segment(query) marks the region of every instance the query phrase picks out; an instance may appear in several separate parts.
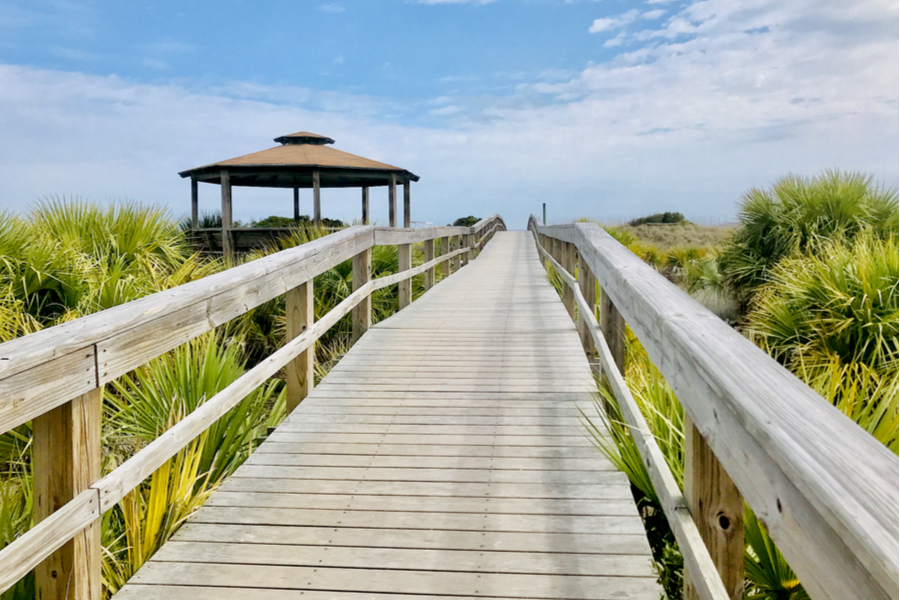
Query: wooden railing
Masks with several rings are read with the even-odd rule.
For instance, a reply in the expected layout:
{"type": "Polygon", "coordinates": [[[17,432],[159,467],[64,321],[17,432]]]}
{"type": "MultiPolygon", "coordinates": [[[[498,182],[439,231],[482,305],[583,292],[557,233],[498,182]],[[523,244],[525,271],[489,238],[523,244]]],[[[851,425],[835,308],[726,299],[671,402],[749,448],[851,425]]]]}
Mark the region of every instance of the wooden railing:
{"type": "Polygon", "coordinates": [[[100,516],[271,376],[286,366],[287,407],[291,411],[313,388],[314,342],[345,315],[352,313],[353,340],[358,339],[371,326],[371,293],[397,284],[401,309],[412,301],[411,277],[424,273],[426,290],[435,284],[435,269],[441,266],[445,278],[475,257],[496,231],[506,229],[502,218],[495,214],[471,227],[441,227],[398,229],[369,226],[356,226],[205,278],[0,345],[0,433],[33,420],[33,457],[35,526],[0,552],[0,594],[34,568],[40,600],[96,600],[100,598],[100,516]],[[100,474],[102,385],[284,293],[286,302],[286,340],[283,346],[103,478],[100,474]],[[353,260],[352,293],[317,322],[313,316],[313,278],[349,259],[353,260]],[[397,244],[400,273],[371,280],[371,247],[397,244]],[[424,243],[425,264],[412,268],[412,244],[424,243]],[[435,258],[435,241],[440,239],[442,253],[435,258]]]}
{"type": "Polygon", "coordinates": [[[594,223],[546,226],[533,214],[528,223],[540,252],[566,283],[563,301],[576,320],[589,357],[596,356],[634,438],[684,557],[688,595],[708,599],[742,598],[744,549],[742,509],[744,499],[763,523],[813,599],[898,598],[898,458],[765,353],[639,259],[594,223]],[[678,487],[623,378],[626,322],[680,399],[685,411],[685,459],[684,494],[678,487]],[[597,282],[601,290],[599,324],[595,315],[597,282]]]}

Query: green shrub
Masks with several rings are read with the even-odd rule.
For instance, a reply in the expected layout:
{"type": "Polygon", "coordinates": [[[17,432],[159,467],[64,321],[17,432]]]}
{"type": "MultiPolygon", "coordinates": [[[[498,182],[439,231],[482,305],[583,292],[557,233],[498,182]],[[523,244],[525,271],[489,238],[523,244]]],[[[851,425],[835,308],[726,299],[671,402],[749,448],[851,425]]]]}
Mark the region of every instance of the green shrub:
{"type": "Polygon", "coordinates": [[[830,171],[816,177],[806,178],[791,175],[781,179],[769,190],[752,189],[743,196],[739,210],[740,224],[724,247],[720,261],[724,279],[743,308],[748,306],[755,291],[767,281],[769,273],[781,259],[804,252],[813,244],[836,237],[851,241],[860,232],[869,228],[878,237],[895,236],[898,229],[898,190],[876,186],[871,177],[856,173],[830,171]]]}
{"type": "Polygon", "coordinates": [[[834,358],[842,365],[864,364],[883,374],[896,373],[898,364],[898,339],[900,335],[898,287],[900,280],[897,237],[882,239],[867,230],[848,244],[840,236],[830,242],[813,244],[808,254],[784,259],[771,270],[767,284],[761,287],[748,316],[745,330],[750,337],[794,372],[803,372],[813,380],[822,369],[829,369],[834,358]]]}
{"type": "Polygon", "coordinates": [[[628,222],[628,225],[633,227],[648,224],[678,224],[686,222],[684,216],[679,212],[666,212],[662,213],[658,213],[643,217],[634,219],[628,222]]]}

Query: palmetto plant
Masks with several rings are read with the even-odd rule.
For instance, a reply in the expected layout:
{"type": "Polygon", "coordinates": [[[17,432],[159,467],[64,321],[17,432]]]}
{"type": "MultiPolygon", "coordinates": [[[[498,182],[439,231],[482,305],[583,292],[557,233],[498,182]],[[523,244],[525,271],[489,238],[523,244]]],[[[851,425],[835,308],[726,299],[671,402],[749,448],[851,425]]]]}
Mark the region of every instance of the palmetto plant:
{"type": "Polygon", "coordinates": [[[755,291],[766,282],[769,273],[781,259],[804,252],[812,245],[838,236],[850,241],[859,233],[867,230],[877,237],[890,237],[898,232],[898,190],[876,186],[871,177],[856,173],[829,171],[817,177],[807,178],[790,175],[781,179],[769,190],[752,189],[743,196],[739,212],[740,225],[724,249],[720,261],[725,279],[742,305],[748,305],[755,291]]]}
{"type": "MultiPolygon", "coordinates": [[[[167,354],[142,365],[132,373],[112,382],[105,394],[109,425],[118,436],[136,438],[146,443],[156,439],[161,433],[239,378],[245,372],[239,340],[226,341],[211,333],[199,337],[167,354]]],[[[257,441],[265,432],[264,426],[269,412],[284,403],[282,382],[273,379],[251,393],[207,430],[198,469],[213,481],[218,481],[234,471],[253,450],[257,441]]]]}

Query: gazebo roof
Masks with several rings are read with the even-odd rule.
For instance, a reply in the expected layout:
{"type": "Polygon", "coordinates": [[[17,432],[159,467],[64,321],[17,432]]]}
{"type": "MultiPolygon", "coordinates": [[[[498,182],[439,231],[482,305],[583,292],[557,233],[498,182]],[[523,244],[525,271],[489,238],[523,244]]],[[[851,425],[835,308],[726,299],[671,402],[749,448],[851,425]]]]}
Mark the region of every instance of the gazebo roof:
{"type": "Polygon", "coordinates": [[[312,172],[319,170],[321,187],[352,187],[389,185],[392,174],[398,182],[409,181],[418,181],[419,177],[407,170],[328,147],[334,140],[330,138],[309,132],[300,132],[275,138],[283,145],[181,172],[180,176],[184,178],[194,176],[198,181],[220,183],[221,170],[228,170],[232,185],[262,187],[312,187],[312,172]]]}

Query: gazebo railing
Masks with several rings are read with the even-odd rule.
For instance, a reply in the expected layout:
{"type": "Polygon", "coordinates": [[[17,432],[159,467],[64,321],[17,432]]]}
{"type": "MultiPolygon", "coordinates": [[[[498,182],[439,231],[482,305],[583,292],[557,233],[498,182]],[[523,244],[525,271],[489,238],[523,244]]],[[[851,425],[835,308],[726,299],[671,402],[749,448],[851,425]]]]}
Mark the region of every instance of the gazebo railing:
{"type": "Polygon", "coordinates": [[[408,229],[356,226],[178,287],[32,334],[0,345],[0,434],[33,420],[33,468],[36,526],[0,551],[0,594],[35,568],[39,599],[100,600],[100,517],[152,473],[280,369],[285,368],[288,412],[313,390],[314,342],[346,315],[351,314],[355,342],[371,325],[371,293],[398,284],[401,310],[411,302],[411,277],[425,273],[425,288],[435,285],[435,268],[442,267],[445,277],[476,256],[496,231],[506,229],[501,217],[494,215],[471,227],[439,227],[408,229]],[[100,477],[102,386],[168,351],[243,314],[282,294],[286,302],[286,344],[108,474],[100,477]],[[351,258],[353,262],[353,292],[320,320],[314,320],[313,291],[314,277],[351,258]],[[399,245],[399,273],[376,279],[371,279],[371,248],[380,245],[399,245]],[[419,242],[425,245],[425,264],[412,267],[411,247],[419,242]],[[439,239],[442,253],[435,257],[435,241],[439,239]]]}

